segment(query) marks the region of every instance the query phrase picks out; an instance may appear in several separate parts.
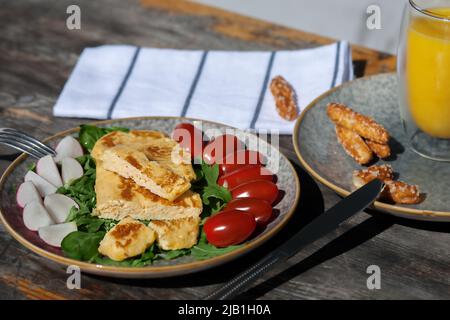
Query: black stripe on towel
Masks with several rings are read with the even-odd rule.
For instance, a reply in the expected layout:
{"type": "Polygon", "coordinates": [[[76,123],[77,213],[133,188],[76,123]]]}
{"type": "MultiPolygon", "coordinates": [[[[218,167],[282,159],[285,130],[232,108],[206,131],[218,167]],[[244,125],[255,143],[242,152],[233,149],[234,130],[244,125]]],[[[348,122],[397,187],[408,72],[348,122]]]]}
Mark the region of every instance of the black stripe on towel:
{"type": "Polygon", "coordinates": [[[276,53],[277,52],[273,51],[270,56],[269,61],[267,65],[265,76],[256,107],[254,113],[253,118],[250,124],[250,129],[254,129],[260,113],[267,87],[272,68],[276,53]]]}
{"type": "Polygon", "coordinates": [[[196,74],[193,80],[191,85],[190,90],[186,98],[181,114],[182,117],[186,116],[187,112],[188,109],[191,102],[192,97],[195,90],[200,77],[202,73],[203,69],[208,53],[208,51],[204,51],[201,58],[200,62],[198,66],[196,74]]]}
{"type": "Polygon", "coordinates": [[[345,49],[344,60],[344,70],[342,78],[342,83],[346,82],[350,80],[350,67],[349,63],[351,63],[350,58],[350,47],[348,44],[345,49]]]}
{"type": "Polygon", "coordinates": [[[126,85],[134,67],[141,48],[137,47],[131,61],[127,71],[123,79],[118,91],[114,97],[111,103],[107,114],[107,118],[111,120],[111,117],[117,102],[121,95],[126,85]]]}
{"type": "Polygon", "coordinates": [[[337,77],[338,71],[338,69],[340,57],[340,51],[341,43],[340,40],[337,44],[335,59],[335,63],[333,76],[331,86],[332,89],[336,84],[337,77]]]}

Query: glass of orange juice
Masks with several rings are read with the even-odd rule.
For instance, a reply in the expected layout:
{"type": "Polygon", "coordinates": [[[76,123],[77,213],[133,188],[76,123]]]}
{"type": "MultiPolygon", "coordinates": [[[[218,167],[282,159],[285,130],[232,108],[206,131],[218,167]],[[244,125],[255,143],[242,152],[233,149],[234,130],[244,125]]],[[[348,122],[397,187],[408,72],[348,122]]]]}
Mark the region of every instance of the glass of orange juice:
{"type": "Polygon", "coordinates": [[[450,0],[410,0],[405,10],[399,44],[397,70],[400,93],[400,110],[403,123],[411,148],[422,156],[435,160],[450,161],[450,0]]]}

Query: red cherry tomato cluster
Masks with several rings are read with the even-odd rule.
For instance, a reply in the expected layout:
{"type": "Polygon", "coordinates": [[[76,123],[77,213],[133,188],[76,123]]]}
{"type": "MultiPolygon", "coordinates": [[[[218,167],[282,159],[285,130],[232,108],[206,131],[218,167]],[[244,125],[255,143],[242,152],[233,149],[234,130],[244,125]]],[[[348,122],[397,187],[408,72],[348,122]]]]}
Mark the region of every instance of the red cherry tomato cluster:
{"type": "Polygon", "coordinates": [[[206,164],[219,164],[219,175],[218,184],[229,189],[233,198],[222,211],[208,218],[203,226],[208,242],[218,247],[225,247],[238,244],[249,238],[258,227],[264,227],[271,219],[273,210],[272,205],[278,197],[279,191],[277,186],[274,182],[275,177],[271,171],[264,167],[265,159],[258,151],[245,150],[245,145],[235,136],[227,134],[219,136],[207,143],[204,142],[202,132],[189,123],[178,124],[172,134],[173,139],[180,143],[182,147],[190,152],[193,158],[201,155],[206,164]]]}

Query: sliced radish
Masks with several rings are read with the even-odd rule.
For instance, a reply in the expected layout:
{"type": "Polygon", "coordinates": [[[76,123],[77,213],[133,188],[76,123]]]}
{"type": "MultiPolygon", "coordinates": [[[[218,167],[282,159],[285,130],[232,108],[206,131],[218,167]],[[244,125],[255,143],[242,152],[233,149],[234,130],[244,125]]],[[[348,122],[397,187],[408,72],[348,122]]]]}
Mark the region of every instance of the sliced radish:
{"type": "Polygon", "coordinates": [[[40,201],[34,200],[29,203],[24,207],[23,214],[23,218],[25,226],[29,229],[36,232],[39,228],[51,225],[54,223],[49,214],[40,201]]]}
{"type": "Polygon", "coordinates": [[[69,215],[70,209],[74,206],[77,208],[79,208],[78,204],[71,198],[64,195],[55,193],[50,195],[46,196],[44,200],[44,205],[46,209],[49,213],[53,220],[57,223],[61,223],[65,222],[68,215],[69,215]]]}
{"type": "Polygon", "coordinates": [[[44,197],[47,195],[55,193],[57,189],[57,187],[52,184],[48,181],[39,175],[32,171],[28,171],[26,175],[24,180],[27,181],[31,181],[34,185],[38,191],[41,196],[44,197]]]}
{"type": "Polygon", "coordinates": [[[36,170],[38,174],[52,184],[57,187],[59,187],[63,185],[60,173],[52,156],[50,154],[39,159],[36,166],[36,170]]]}
{"type": "Polygon", "coordinates": [[[67,157],[76,158],[83,155],[83,150],[80,144],[76,139],[71,136],[66,136],[59,142],[55,149],[55,150],[57,154],[55,158],[56,163],[60,163],[62,159],[67,157]]]}
{"type": "Polygon", "coordinates": [[[72,232],[77,231],[77,227],[76,223],[72,222],[57,224],[43,227],[38,230],[39,235],[42,240],[48,244],[56,247],[60,247],[62,241],[68,234],[72,232]]]}
{"type": "Polygon", "coordinates": [[[81,177],[82,177],[84,172],[82,167],[78,161],[72,158],[67,157],[61,160],[61,173],[64,184],[66,184],[72,181],[81,177]]]}
{"type": "Polygon", "coordinates": [[[26,205],[34,200],[38,201],[42,203],[42,199],[39,193],[34,185],[31,181],[26,181],[21,184],[18,188],[16,195],[16,199],[18,204],[21,208],[25,207],[26,205]]]}

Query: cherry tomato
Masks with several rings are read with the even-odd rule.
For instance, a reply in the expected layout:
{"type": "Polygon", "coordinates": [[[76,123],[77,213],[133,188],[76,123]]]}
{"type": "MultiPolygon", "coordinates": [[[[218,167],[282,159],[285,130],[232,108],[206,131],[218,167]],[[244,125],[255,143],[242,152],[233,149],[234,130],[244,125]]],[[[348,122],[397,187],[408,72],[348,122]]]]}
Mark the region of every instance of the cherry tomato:
{"type": "Polygon", "coordinates": [[[253,198],[240,198],[229,201],[223,210],[224,211],[238,210],[247,212],[253,215],[257,224],[261,226],[265,226],[272,216],[272,207],[270,203],[264,200],[253,198]]]}
{"type": "Polygon", "coordinates": [[[232,189],[242,184],[255,180],[262,180],[273,181],[273,175],[271,171],[261,166],[248,166],[232,172],[228,174],[222,176],[218,179],[217,183],[221,186],[223,186],[231,190],[232,189]]]}
{"type": "Polygon", "coordinates": [[[272,204],[277,198],[279,190],[275,183],[265,180],[256,180],[240,185],[235,188],[231,190],[232,197],[233,199],[242,198],[254,198],[267,201],[272,204]]]}
{"type": "Polygon", "coordinates": [[[219,175],[227,174],[231,172],[242,168],[249,165],[259,165],[264,164],[264,158],[262,154],[256,151],[246,150],[239,150],[239,151],[229,154],[219,162],[220,161],[216,161],[219,165],[219,175]]]}
{"type": "Polygon", "coordinates": [[[245,147],[243,143],[234,135],[225,134],[217,137],[206,145],[203,152],[203,159],[206,163],[211,164],[215,163],[216,159],[223,159],[227,155],[231,153],[239,150],[243,150],[245,147]]]}
{"type": "Polygon", "coordinates": [[[225,247],[238,244],[246,240],[254,231],[256,227],[256,223],[254,217],[250,214],[242,211],[234,210],[233,211],[221,212],[207,219],[204,225],[207,241],[217,247],[225,247]]]}
{"type": "Polygon", "coordinates": [[[203,133],[191,123],[179,123],[175,128],[172,133],[172,138],[176,141],[186,150],[190,153],[192,158],[196,157],[201,155],[203,151],[203,133]]]}

